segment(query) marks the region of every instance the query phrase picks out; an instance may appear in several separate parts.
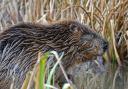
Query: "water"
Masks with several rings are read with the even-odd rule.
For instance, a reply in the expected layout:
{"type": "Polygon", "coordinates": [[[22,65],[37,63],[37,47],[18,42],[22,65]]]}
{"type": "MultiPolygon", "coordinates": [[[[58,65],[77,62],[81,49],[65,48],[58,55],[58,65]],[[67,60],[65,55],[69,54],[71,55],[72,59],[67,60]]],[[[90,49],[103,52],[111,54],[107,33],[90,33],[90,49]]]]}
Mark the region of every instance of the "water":
{"type": "Polygon", "coordinates": [[[74,85],[75,83],[75,88],[80,89],[128,89],[128,68],[127,66],[123,67],[119,67],[115,65],[113,65],[109,63],[102,66],[97,65],[95,62],[87,62],[76,66],[73,68],[69,69],[68,74],[70,74],[72,77],[74,85]]]}

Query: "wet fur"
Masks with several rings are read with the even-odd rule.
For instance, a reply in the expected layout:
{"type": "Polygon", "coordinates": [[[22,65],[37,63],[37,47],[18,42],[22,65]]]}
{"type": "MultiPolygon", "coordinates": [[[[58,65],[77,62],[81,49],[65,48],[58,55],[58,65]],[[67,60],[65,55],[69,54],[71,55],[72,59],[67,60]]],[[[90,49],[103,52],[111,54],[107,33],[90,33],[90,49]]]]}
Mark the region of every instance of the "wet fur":
{"type": "Polygon", "coordinates": [[[65,54],[63,60],[62,58],[62,63],[65,69],[67,69],[72,66],[88,60],[92,60],[97,58],[96,57],[97,55],[101,55],[104,53],[107,42],[101,37],[96,33],[91,30],[88,26],[82,24],[76,21],[63,21],[55,23],[49,25],[45,25],[29,23],[22,23],[9,28],[7,30],[0,34],[0,89],[9,89],[10,85],[14,77],[14,88],[20,89],[25,78],[26,73],[32,69],[37,60],[37,55],[40,50],[43,54],[44,53],[48,51],[54,50],[58,52],[64,52],[65,54]]]}

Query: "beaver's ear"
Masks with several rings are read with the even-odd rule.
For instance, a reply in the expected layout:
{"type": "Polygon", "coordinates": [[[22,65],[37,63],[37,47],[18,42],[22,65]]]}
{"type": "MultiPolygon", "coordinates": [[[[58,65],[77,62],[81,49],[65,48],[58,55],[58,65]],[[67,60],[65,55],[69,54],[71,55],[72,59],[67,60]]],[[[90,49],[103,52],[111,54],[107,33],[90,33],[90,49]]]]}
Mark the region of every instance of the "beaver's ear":
{"type": "Polygon", "coordinates": [[[79,28],[76,24],[70,24],[70,28],[69,26],[71,32],[75,33],[79,32],[80,29],[79,28]]]}
{"type": "Polygon", "coordinates": [[[70,27],[70,31],[72,32],[71,35],[72,33],[72,38],[75,38],[73,39],[79,41],[82,34],[82,33],[79,26],[75,24],[71,24],[70,27]]]}

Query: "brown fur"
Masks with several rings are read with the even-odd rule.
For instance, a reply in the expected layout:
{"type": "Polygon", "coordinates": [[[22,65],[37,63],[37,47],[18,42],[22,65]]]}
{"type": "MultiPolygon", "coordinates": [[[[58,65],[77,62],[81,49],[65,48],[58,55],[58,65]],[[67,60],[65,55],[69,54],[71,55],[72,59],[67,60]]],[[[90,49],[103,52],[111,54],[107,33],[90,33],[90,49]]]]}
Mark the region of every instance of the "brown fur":
{"type": "Polygon", "coordinates": [[[31,70],[33,65],[34,65],[37,60],[37,55],[39,51],[43,51],[41,52],[44,53],[51,50],[54,50],[58,52],[65,52],[63,60],[62,58],[62,63],[65,69],[67,69],[71,66],[76,65],[81,62],[88,60],[96,59],[97,55],[102,55],[107,48],[107,42],[101,37],[96,33],[86,26],[78,22],[74,21],[63,21],[61,22],[55,23],[48,25],[43,25],[28,23],[22,23],[9,28],[1,34],[0,35],[0,89],[9,89],[13,76],[14,78],[14,89],[20,89],[24,80],[26,73],[31,70]]]}

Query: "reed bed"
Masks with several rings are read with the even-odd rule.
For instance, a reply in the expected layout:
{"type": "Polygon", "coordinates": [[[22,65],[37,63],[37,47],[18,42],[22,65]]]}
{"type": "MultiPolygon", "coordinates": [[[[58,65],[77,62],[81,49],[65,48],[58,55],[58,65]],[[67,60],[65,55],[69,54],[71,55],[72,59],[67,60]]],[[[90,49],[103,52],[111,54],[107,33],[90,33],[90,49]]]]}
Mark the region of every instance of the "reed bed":
{"type": "MultiPolygon", "coordinates": [[[[105,61],[120,65],[128,64],[128,60],[127,62],[128,56],[128,0],[1,0],[0,3],[0,32],[2,32],[7,28],[12,25],[22,22],[32,22],[36,23],[49,24],[56,21],[61,20],[67,19],[70,20],[76,20],[88,25],[95,31],[97,32],[106,39],[109,43],[109,47],[108,51],[104,54],[105,61]]],[[[37,88],[35,89],[42,89],[44,88],[39,88],[40,84],[39,85],[37,84],[37,88]]],[[[39,78],[40,73],[37,72],[37,79],[39,78]]],[[[57,89],[53,86],[51,85],[47,85],[54,88],[52,89],[57,89]]],[[[42,82],[45,80],[39,80],[42,82]]],[[[22,88],[25,89],[30,89],[28,88],[22,88]]],[[[43,66],[46,63],[44,62],[43,66]]],[[[39,83],[36,79],[37,83],[39,83]]]]}

